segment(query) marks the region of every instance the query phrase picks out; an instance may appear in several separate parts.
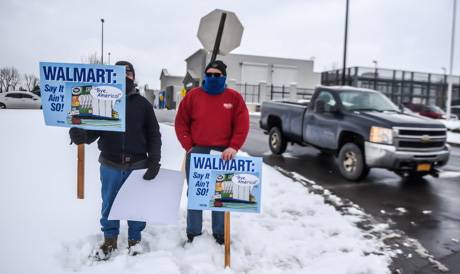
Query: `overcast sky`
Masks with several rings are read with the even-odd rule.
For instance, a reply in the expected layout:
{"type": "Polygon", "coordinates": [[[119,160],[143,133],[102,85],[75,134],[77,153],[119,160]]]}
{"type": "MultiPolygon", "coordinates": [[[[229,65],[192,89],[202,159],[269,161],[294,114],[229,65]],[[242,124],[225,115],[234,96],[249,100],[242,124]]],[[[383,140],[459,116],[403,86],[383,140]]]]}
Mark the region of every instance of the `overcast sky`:
{"type": "MultiPolygon", "coordinates": [[[[237,53],[306,59],[315,58],[315,72],[342,66],[345,0],[265,0],[253,1],[249,0],[213,1],[206,0],[128,1],[91,1],[87,0],[71,1],[48,0],[34,1],[0,0],[0,66],[15,66],[22,72],[38,74],[38,61],[79,62],[96,52],[100,57],[101,39],[101,27],[100,18],[104,18],[104,53],[111,52],[111,62],[122,59],[131,61],[135,65],[137,80],[142,85],[146,83],[155,88],[159,88],[159,76],[162,68],[167,68],[171,74],[183,75],[185,71],[184,59],[201,47],[196,35],[201,17],[216,8],[234,11],[245,28],[241,45],[233,52],[237,53]]],[[[442,73],[441,67],[449,67],[449,57],[453,0],[350,0],[350,16],[348,65],[373,66],[372,60],[378,60],[379,67],[394,68],[442,73]]],[[[454,74],[460,74],[460,15],[457,15],[457,45],[454,74]]]]}

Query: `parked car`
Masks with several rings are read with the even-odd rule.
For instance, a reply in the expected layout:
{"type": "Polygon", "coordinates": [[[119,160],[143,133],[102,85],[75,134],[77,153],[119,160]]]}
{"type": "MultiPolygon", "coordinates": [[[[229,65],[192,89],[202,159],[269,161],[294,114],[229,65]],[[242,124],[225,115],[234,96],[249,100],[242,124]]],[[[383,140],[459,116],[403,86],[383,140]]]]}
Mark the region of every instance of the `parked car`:
{"type": "Polygon", "coordinates": [[[260,127],[269,135],[269,146],[273,154],[282,154],[286,149],[288,142],[314,146],[322,151],[329,152],[336,156],[339,169],[342,176],[348,180],[357,181],[367,176],[370,168],[384,168],[395,172],[402,177],[421,177],[428,174],[437,176],[439,172],[438,168],[446,164],[449,158],[449,147],[446,143],[447,135],[447,129],[441,122],[424,117],[404,112],[394,104],[383,94],[374,90],[349,87],[340,87],[320,86],[316,88],[310,103],[306,104],[283,102],[263,102],[261,109],[260,127]]]}
{"type": "Polygon", "coordinates": [[[0,93],[0,109],[11,108],[34,109],[41,109],[41,100],[39,96],[30,92],[20,91],[10,91],[8,92],[0,93]]]}
{"type": "Polygon", "coordinates": [[[428,117],[434,119],[447,119],[447,115],[446,114],[442,109],[437,106],[433,105],[427,105],[415,103],[405,103],[404,106],[408,108],[414,112],[426,117],[428,117]]]}

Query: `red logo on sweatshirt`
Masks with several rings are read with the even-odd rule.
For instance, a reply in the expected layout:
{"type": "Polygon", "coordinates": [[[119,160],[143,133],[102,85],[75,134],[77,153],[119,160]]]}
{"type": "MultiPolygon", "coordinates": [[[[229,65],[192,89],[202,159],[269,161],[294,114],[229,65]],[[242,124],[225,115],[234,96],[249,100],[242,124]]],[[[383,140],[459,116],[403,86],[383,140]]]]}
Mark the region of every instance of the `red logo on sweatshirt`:
{"type": "Polygon", "coordinates": [[[233,105],[230,103],[224,103],[223,106],[227,109],[232,109],[233,105]]]}

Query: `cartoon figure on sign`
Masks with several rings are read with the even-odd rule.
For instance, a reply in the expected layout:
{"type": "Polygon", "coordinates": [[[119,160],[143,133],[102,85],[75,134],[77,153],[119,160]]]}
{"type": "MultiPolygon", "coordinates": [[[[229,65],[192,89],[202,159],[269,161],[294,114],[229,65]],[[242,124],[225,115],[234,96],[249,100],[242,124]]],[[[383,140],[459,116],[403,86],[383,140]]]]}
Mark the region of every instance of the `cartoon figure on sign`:
{"type": "Polygon", "coordinates": [[[74,87],[72,90],[71,109],[70,116],[71,114],[71,124],[75,124],[77,125],[81,124],[81,121],[79,117],[78,116],[80,109],[80,105],[79,96],[81,93],[81,88],[79,87],[74,87]]]}

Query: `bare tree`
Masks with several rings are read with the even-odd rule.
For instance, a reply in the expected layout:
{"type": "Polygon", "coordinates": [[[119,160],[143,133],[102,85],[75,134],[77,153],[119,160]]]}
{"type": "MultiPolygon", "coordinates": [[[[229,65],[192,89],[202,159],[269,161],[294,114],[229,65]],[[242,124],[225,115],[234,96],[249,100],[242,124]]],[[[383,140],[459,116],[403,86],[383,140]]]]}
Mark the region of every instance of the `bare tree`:
{"type": "Polygon", "coordinates": [[[2,92],[6,92],[10,90],[15,90],[20,81],[20,75],[17,69],[13,67],[5,67],[0,69],[0,87],[2,92]]]}
{"type": "Polygon", "coordinates": [[[7,69],[5,66],[4,68],[0,68],[0,92],[2,92],[2,93],[7,91],[8,85],[7,77],[8,77],[7,69]]]}
{"type": "Polygon", "coordinates": [[[28,91],[31,91],[38,85],[39,81],[38,77],[37,77],[33,74],[24,74],[23,79],[24,77],[26,87],[28,91]]]}
{"type": "Polygon", "coordinates": [[[89,57],[83,58],[82,57],[82,61],[83,63],[94,64],[101,64],[101,60],[98,57],[97,52],[95,52],[89,55],[87,56],[89,57]]]}

